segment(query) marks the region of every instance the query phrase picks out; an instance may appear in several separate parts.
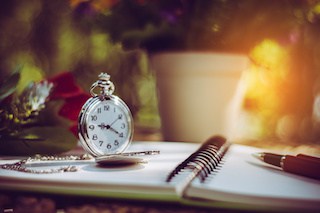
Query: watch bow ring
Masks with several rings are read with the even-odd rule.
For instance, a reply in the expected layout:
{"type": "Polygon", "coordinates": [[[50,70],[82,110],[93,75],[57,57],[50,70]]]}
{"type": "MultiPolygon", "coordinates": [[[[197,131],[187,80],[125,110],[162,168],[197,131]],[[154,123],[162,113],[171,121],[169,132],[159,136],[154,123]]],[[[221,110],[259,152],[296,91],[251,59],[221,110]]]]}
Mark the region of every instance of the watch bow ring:
{"type": "Polygon", "coordinates": [[[81,109],[78,120],[79,139],[84,149],[89,153],[95,157],[121,153],[128,147],[132,140],[133,134],[133,119],[130,110],[123,100],[122,100],[117,96],[112,94],[115,90],[115,86],[110,80],[110,76],[106,73],[101,73],[98,80],[94,83],[92,85],[90,89],[90,93],[92,97],[88,99],[81,109]]]}

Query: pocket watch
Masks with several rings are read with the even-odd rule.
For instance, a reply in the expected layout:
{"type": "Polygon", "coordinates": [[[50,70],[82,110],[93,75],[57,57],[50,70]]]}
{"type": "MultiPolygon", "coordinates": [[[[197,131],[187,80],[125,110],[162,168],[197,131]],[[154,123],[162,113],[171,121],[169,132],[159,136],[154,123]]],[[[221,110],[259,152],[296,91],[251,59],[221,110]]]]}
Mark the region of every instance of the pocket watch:
{"type": "Polygon", "coordinates": [[[133,134],[133,119],[130,110],[123,100],[122,100],[117,96],[113,94],[115,88],[114,84],[110,81],[110,76],[106,73],[101,73],[98,80],[92,84],[90,91],[92,97],[88,99],[81,109],[78,120],[78,129],[80,142],[85,150],[93,156],[96,157],[121,153],[128,147],[132,140],[133,134]]]}

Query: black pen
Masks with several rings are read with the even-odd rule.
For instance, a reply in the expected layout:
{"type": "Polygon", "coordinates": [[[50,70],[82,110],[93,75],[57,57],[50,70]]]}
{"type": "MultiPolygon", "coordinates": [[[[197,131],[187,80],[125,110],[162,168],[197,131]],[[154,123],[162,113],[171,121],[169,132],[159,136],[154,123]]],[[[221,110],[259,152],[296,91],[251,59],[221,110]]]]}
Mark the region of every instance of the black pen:
{"type": "Polygon", "coordinates": [[[262,152],[263,153],[254,153],[253,156],[269,164],[279,167],[281,167],[284,171],[304,176],[317,179],[320,179],[320,158],[315,157],[302,154],[298,154],[297,156],[287,155],[278,155],[278,154],[262,152]]]}

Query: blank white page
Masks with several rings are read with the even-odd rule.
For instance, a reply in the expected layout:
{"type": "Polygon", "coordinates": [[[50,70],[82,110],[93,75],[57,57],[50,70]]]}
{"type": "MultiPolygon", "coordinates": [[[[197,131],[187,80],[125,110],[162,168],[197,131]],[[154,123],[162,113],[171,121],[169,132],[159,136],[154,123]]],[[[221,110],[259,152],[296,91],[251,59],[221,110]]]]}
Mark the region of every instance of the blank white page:
{"type": "Polygon", "coordinates": [[[231,145],[224,158],[221,169],[212,173],[203,184],[197,179],[193,182],[192,186],[187,192],[187,196],[204,198],[205,199],[225,201],[246,204],[256,205],[301,208],[320,208],[320,181],[313,179],[292,174],[283,171],[279,168],[266,164],[253,157],[252,153],[263,151],[250,147],[234,144],[231,145]]]}
{"type": "MultiPolygon", "coordinates": [[[[77,162],[71,165],[76,165],[80,170],[76,172],[48,174],[32,174],[8,170],[0,169],[0,188],[5,189],[11,189],[33,191],[76,194],[99,196],[122,197],[142,198],[169,199],[173,199],[178,196],[175,193],[174,187],[165,181],[169,173],[182,161],[198,148],[200,144],[186,143],[160,142],[133,142],[128,151],[160,150],[160,154],[146,157],[147,163],[138,164],[124,167],[100,167],[94,161],[84,162],[77,162]]],[[[0,160],[0,164],[13,162],[16,160],[0,160]]],[[[34,169],[51,168],[53,167],[34,167],[34,169]]]]}

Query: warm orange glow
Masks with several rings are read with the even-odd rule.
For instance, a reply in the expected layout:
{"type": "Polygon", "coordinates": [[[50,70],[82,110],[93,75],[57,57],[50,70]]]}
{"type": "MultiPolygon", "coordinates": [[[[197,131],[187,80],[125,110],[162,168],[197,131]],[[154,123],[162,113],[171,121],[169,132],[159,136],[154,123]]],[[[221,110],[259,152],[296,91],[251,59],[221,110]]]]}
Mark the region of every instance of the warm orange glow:
{"type": "Polygon", "coordinates": [[[250,57],[253,62],[246,77],[247,89],[245,104],[245,108],[251,112],[255,112],[257,117],[261,120],[261,126],[258,130],[259,133],[265,133],[272,130],[267,128],[267,126],[276,125],[277,120],[280,113],[279,110],[281,103],[279,94],[281,85],[288,75],[289,69],[289,51],[287,48],[280,46],[277,42],[270,40],[264,40],[250,52],[250,57]]]}
{"type": "Polygon", "coordinates": [[[313,110],[313,118],[315,122],[320,123],[320,94],[316,94],[314,99],[313,110]]]}
{"type": "Polygon", "coordinates": [[[265,40],[254,48],[250,53],[250,57],[253,62],[249,73],[247,77],[247,82],[248,88],[247,97],[251,100],[256,101],[255,106],[260,106],[259,109],[264,111],[268,109],[271,110],[276,107],[277,103],[278,95],[278,85],[284,80],[288,73],[288,50],[282,47],[277,43],[271,40],[265,40]]]}

